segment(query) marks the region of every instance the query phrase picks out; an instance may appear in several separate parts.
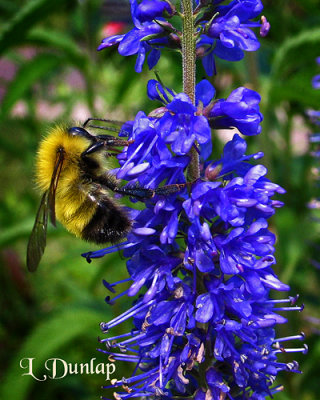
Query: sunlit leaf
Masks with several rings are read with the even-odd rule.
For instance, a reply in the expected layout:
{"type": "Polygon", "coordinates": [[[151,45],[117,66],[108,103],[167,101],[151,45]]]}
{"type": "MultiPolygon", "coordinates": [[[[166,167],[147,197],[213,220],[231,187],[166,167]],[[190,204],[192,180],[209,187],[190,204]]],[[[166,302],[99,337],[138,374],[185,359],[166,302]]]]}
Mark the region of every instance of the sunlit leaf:
{"type": "Polygon", "coordinates": [[[52,48],[56,51],[62,54],[68,60],[70,64],[73,64],[83,71],[88,67],[89,59],[85,52],[83,52],[80,46],[68,35],[64,33],[50,29],[37,28],[34,29],[27,35],[26,40],[29,43],[52,48]]]}
{"type": "Polygon", "coordinates": [[[0,113],[0,119],[5,118],[9,113],[15,104],[41,77],[45,76],[49,73],[61,63],[61,58],[56,55],[49,53],[42,53],[30,60],[19,69],[13,81],[12,80],[7,90],[5,96],[2,102],[0,113]]]}
{"type": "Polygon", "coordinates": [[[270,82],[270,100],[273,105],[284,100],[287,101],[294,101],[299,103],[301,108],[306,107],[319,107],[319,93],[312,88],[311,83],[311,79],[317,72],[317,66],[315,60],[319,55],[320,29],[316,29],[303,31],[299,34],[284,41],[282,45],[277,49],[272,66],[272,72],[270,82]]]}
{"type": "Polygon", "coordinates": [[[60,11],[65,7],[75,4],[75,0],[57,0],[53,1],[43,0],[31,0],[26,2],[24,6],[20,8],[19,12],[5,25],[0,32],[0,55],[9,48],[22,43],[25,39],[26,33],[37,23],[42,21],[46,17],[56,11],[60,11]]]}

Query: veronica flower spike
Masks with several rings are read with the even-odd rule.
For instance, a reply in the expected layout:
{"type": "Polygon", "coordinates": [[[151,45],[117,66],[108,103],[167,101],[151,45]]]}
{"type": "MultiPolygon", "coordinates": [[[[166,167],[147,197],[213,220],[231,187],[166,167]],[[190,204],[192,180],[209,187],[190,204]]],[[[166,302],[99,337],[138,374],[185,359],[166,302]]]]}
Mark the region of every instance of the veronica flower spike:
{"type": "Polygon", "coordinates": [[[260,44],[253,30],[258,27],[263,37],[270,27],[265,17],[260,16],[263,6],[260,0],[207,1],[131,0],[133,27],[127,34],[104,39],[100,49],[117,44],[121,55],[137,55],[136,71],[141,73],[146,56],[150,68],[155,65],[163,51],[175,49],[182,53],[182,90],[178,93],[153,78],[148,84],[147,93],[156,106],[148,115],[140,110],[133,120],[125,123],[120,136],[126,136],[128,145],[118,156],[119,166],[113,172],[118,179],[127,181],[127,186],[152,189],[153,196],[138,199],[144,204],[137,210],[133,204],[126,210],[132,221],[132,228],[121,243],[82,255],[89,261],[121,249],[125,258],[128,274],[125,290],[115,293],[124,281],[103,283],[110,294],[106,298],[109,307],[124,296],[132,297],[133,306],[101,324],[100,351],[116,363],[132,364],[131,374],[124,378],[119,377],[111,382],[102,398],[128,399],[135,398],[170,400],[225,400],[262,400],[276,395],[284,387],[275,381],[281,371],[300,373],[298,362],[282,358],[284,353],[306,353],[307,347],[301,344],[305,335],[293,333],[289,336],[278,337],[278,324],[286,324],[289,313],[303,311],[303,305],[296,304],[299,298],[286,294],[291,288],[280,280],[274,270],[276,237],[269,227],[269,219],[283,203],[278,197],[286,190],[269,180],[267,168],[262,164],[263,152],[248,153],[245,137],[263,134],[261,129],[260,94],[246,87],[234,88],[225,99],[217,98],[214,86],[207,79],[195,82],[196,58],[201,58],[209,75],[216,70],[214,57],[221,57],[228,61],[236,61],[242,58],[244,51],[256,51],[260,44]],[[221,128],[237,130],[232,139],[226,142],[220,155],[213,157],[214,135],[221,128]],[[274,290],[281,294],[273,298],[274,290]]]}

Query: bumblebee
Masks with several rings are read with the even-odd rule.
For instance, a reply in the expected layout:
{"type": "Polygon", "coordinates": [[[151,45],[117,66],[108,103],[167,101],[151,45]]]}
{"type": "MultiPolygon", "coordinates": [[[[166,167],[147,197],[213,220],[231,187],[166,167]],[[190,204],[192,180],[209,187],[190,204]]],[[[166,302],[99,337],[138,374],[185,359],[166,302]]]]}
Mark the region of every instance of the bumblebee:
{"type": "MultiPolygon", "coordinates": [[[[118,146],[127,146],[132,142],[110,135],[93,135],[85,128],[91,120],[104,121],[108,120],[90,118],[80,127],[68,127],[60,125],[54,127],[40,144],[36,162],[36,181],[38,186],[43,193],[32,231],[29,240],[27,250],[27,267],[29,271],[36,271],[45,249],[48,217],[55,227],[57,218],[68,230],[76,236],[87,241],[99,244],[110,242],[115,243],[125,237],[132,227],[132,222],[126,212],[110,195],[110,191],[139,199],[152,198],[155,193],[168,194],[179,191],[185,184],[168,185],[155,190],[141,187],[122,187],[115,177],[106,171],[106,159],[119,153],[118,146]]],[[[89,127],[104,129],[109,129],[101,126],[89,125],[89,127]]]]}

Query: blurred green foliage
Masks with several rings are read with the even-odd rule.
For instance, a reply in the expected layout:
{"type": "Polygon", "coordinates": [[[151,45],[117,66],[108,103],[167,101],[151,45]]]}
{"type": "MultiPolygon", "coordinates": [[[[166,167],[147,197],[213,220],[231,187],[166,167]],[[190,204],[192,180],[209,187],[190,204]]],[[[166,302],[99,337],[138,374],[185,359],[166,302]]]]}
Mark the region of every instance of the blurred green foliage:
{"type": "MultiPolygon", "coordinates": [[[[125,263],[117,253],[88,265],[79,255],[94,248],[68,234],[62,227],[48,230],[48,244],[39,271],[35,274],[27,273],[25,265],[25,250],[39,201],[33,182],[34,155],[41,136],[56,122],[83,121],[90,116],[121,120],[132,117],[141,108],[147,112],[156,106],[146,99],[146,82],[155,75],[146,69],[139,75],[134,73],[135,58],[121,58],[114,48],[97,54],[95,49],[103,37],[103,26],[109,21],[101,0],[29,0],[0,0],[0,164],[0,209],[1,309],[0,398],[18,400],[37,399],[94,399],[107,392],[100,389],[106,378],[102,375],[72,375],[60,380],[35,381],[29,376],[21,376],[20,359],[28,357],[35,357],[35,375],[41,376],[47,372],[42,364],[49,358],[56,357],[74,363],[89,362],[93,357],[98,362],[108,363],[107,357],[96,351],[99,322],[111,319],[125,309],[130,302],[124,299],[113,306],[107,306],[103,299],[107,294],[101,283],[102,278],[113,281],[126,277],[125,263]]],[[[320,324],[310,322],[310,318],[320,318],[319,272],[309,261],[318,257],[320,225],[316,214],[306,207],[310,199],[318,195],[311,169],[314,162],[309,154],[308,133],[312,128],[305,115],[306,108],[320,109],[320,93],[311,88],[311,78],[318,72],[315,58],[320,55],[320,17],[318,0],[264,0],[265,14],[273,26],[269,36],[263,40],[259,54],[250,54],[240,63],[218,62],[218,75],[212,79],[220,98],[242,84],[258,90],[262,97],[262,111],[265,116],[262,135],[248,140],[250,151],[264,151],[270,178],[284,187],[286,207],[278,211],[272,222],[278,237],[276,270],[281,279],[292,286],[292,294],[299,293],[306,306],[304,313],[296,315],[288,314],[289,323],[282,327],[279,336],[305,331],[310,349],[308,356],[299,356],[303,375],[283,374],[277,383],[285,385],[285,391],[276,397],[280,400],[318,400],[318,374],[317,365],[320,355],[320,324]]],[[[181,91],[181,71],[179,54],[166,54],[157,67],[165,84],[181,91]]],[[[117,363],[116,377],[127,375],[126,367],[117,363]]],[[[215,139],[217,154],[223,146],[215,139]]],[[[199,63],[198,78],[205,75],[199,63]]],[[[290,355],[284,355],[284,361],[292,360],[290,355]]]]}

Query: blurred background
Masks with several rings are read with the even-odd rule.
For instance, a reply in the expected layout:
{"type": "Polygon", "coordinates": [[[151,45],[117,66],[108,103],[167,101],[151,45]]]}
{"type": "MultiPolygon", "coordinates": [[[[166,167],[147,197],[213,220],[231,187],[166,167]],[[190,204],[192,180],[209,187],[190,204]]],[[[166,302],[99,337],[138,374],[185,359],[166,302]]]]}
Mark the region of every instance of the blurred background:
{"type": "MultiPolygon", "coordinates": [[[[57,121],[75,124],[91,116],[120,120],[132,118],[139,109],[148,111],[157,106],[146,98],[146,82],[155,76],[146,69],[139,76],[134,71],[135,57],[121,58],[114,48],[97,53],[96,48],[103,37],[130,29],[128,4],[120,0],[0,0],[0,252],[1,312],[0,339],[0,398],[16,400],[39,399],[96,399],[103,395],[111,397],[111,393],[99,388],[105,383],[103,375],[70,375],[62,379],[42,382],[21,375],[20,360],[26,357],[35,357],[33,373],[39,378],[46,372],[42,363],[49,358],[60,358],[74,364],[88,362],[95,357],[95,363],[108,363],[107,357],[95,350],[98,346],[99,322],[109,320],[127,307],[125,298],[113,306],[105,305],[104,298],[107,294],[101,280],[115,281],[126,277],[125,263],[117,253],[88,264],[79,254],[96,248],[75,238],[60,226],[48,229],[47,247],[39,269],[35,274],[28,273],[25,264],[26,245],[40,201],[33,179],[35,153],[40,139],[57,121]]],[[[217,97],[226,97],[235,88],[243,85],[259,91],[262,97],[261,110],[264,115],[263,130],[261,136],[248,139],[250,153],[262,150],[265,154],[264,162],[269,168],[269,178],[286,189],[287,193],[281,198],[286,204],[271,221],[273,231],[278,235],[276,271],[282,281],[291,285],[291,295],[298,293],[305,306],[304,313],[288,313],[289,323],[281,327],[278,337],[304,331],[310,350],[307,356],[283,356],[283,361],[299,360],[303,375],[281,374],[276,383],[285,385],[285,391],[277,395],[278,400],[319,400],[320,320],[319,213],[307,205],[320,194],[316,176],[320,161],[310,155],[309,135],[317,130],[306,117],[306,109],[320,109],[320,91],[312,89],[311,80],[320,70],[315,61],[320,54],[320,0],[264,0],[265,14],[271,23],[271,33],[261,41],[261,50],[256,54],[247,54],[244,60],[237,63],[218,62],[218,75],[211,80],[218,92],[217,97]]],[[[180,55],[166,52],[157,67],[165,84],[179,92],[181,88],[180,55]]],[[[127,376],[126,367],[117,362],[115,377],[127,376]]],[[[219,139],[214,139],[217,155],[223,146],[219,139]]],[[[205,75],[199,62],[198,78],[205,75]]]]}

